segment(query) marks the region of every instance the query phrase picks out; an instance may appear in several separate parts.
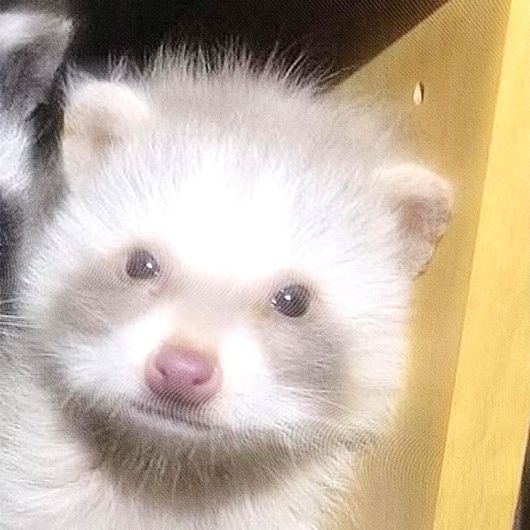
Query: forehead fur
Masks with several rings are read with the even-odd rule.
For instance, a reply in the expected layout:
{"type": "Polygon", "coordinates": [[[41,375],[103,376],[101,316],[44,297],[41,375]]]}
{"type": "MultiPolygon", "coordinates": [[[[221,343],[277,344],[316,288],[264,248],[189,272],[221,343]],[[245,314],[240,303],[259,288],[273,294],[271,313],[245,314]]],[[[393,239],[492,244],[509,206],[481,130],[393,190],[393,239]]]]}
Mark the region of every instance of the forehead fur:
{"type": "MultiPolygon", "coordinates": [[[[115,90],[108,91],[113,101],[101,101],[101,108],[123,105],[117,118],[124,118],[123,131],[114,131],[120,137],[105,154],[88,165],[69,198],[71,216],[94,215],[100,222],[82,221],[83,226],[105,226],[110,239],[122,233],[124,239],[133,237],[171,241],[181,258],[197,272],[232,273],[243,279],[251,279],[297,265],[294,254],[318,261],[315,245],[326,246],[328,259],[352,250],[356,243],[353,232],[357,231],[363,244],[367,243],[365,235],[368,224],[374,241],[387,230],[374,212],[380,202],[373,180],[372,167],[366,158],[367,146],[371,141],[371,156],[377,150],[372,121],[357,119],[358,131],[352,131],[352,109],[347,112],[331,98],[315,97],[313,87],[294,86],[271,72],[254,73],[243,64],[229,61],[217,73],[200,75],[186,63],[159,64],[146,77],[125,79],[116,74],[115,87],[124,87],[124,98],[118,98],[115,90]],[[142,119],[127,121],[126,116],[137,116],[140,107],[142,119]]],[[[95,82],[94,90],[101,98],[105,87],[95,82]]],[[[90,90],[90,81],[80,80],[81,91],[90,90]]],[[[101,248],[102,234],[97,234],[97,243],[101,248]]],[[[381,208],[378,216],[384,220],[385,214],[381,208]]]]}
{"type": "Polygon", "coordinates": [[[323,178],[324,189],[319,193],[309,185],[305,188],[292,178],[295,172],[303,183],[301,170],[286,163],[278,165],[266,157],[257,160],[255,166],[246,168],[243,160],[235,156],[231,162],[222,146],[204,146],[181,157],[159,160],[145,152],[145,165],[135,145],[113,155],[99,177],[81,191],[70,196],[68,205],[56,222],[57,237],[75,241],[85,248],[73,254],[81,257],[87,251],[97,253],[142,242],[165,246],[184,266],[197,274],[233,276],[244,281],[263,279],[285,269],[311,269],[315,271],[333,265],[333,261],[347,261],[353,253],[362,261],[378,252],[381,262],[393,245],[388,241],[392,219],[382,208],[376,214],[377,200],[364,193],[348,204],[332,181],[323,178]]]}

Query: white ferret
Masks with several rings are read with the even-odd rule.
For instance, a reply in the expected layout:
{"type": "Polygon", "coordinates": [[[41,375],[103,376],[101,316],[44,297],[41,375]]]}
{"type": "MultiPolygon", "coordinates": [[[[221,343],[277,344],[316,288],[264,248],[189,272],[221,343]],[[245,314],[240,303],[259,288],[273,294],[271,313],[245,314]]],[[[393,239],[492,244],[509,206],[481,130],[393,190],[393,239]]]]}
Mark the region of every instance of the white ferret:
{"type": "Polygon", "coordinates": [[[118,69],[101,80],[78,74],[68,87],[62,150],[67,191],[52,218],[32,241],[19,279],[18,332],[6,343],[0,380],[0,510],[3,528],[194,530],[310,530],[327,523],[349,480],[351,459],[388,419],[400,387],[406,354],[405,334],[412,280],[427,264],[450,216],[450,186],[428,170],[400,158],[385,140],[384,125],[369,107],[341,103],[279,69],[253,67],[236,53],[213,68],[180,52],[158,60],[148,73],[129,75],[118,69]]]}

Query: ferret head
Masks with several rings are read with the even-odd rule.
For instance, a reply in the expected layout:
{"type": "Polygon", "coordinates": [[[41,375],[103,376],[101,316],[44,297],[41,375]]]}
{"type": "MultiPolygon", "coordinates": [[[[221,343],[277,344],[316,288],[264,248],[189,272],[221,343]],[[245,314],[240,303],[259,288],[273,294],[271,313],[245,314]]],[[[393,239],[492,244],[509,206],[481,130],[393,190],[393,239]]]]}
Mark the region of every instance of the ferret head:
{"type": "Polygon", "coordinates": [[[72,85],[65,113],[64,162],[68,191],[25,274],[24,316],[35,326],[31,351],[58,403],[72,405],[83,411],[82,421],[95,416],[106,428],[180,449],[190,444],[224,454],[262,454],[267,444],[290,449],[305,445],[323,447],[344,434],[370,430],[386,416],[399,385],[405,355],[404,336],[411,282],[431,257],[435,242],[446,226],[450,201],[448,186],[432,173],[409,163],[388,163],[372,115],[361,108],[346,110],[331,100],[269,74],[254,74],[243,66],[229,65],[215,73],[200,73],[185,65],[169,65],[141,79],[82,80],[72,85]]]}

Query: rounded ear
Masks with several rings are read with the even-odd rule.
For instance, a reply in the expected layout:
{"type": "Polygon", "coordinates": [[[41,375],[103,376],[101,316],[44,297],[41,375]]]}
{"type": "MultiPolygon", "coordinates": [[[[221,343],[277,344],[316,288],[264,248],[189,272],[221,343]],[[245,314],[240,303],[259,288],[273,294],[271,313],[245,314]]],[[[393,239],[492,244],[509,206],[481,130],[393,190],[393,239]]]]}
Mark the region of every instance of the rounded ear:
{"type": "Polygon", "coordinates": [[[134,89],[122,83],[113,81],[86,80],[79,84],[71,86],[67,98],[64,115],[63,156],[66,177],[70,184],[75,184],[86,172],[89,167],[102,160],[113,145],[127,137],[128,131],[145,125],[150,115],[148,104],[134,89]]]}
{"type": "Polygon", "coordinates": [[[26,118],[37,106],[45,101],[47,93],[64,58],[72,33],[72,23],[67,19],[50,14],[26,11],[13,11],[0,14],[0,108],[6,111],[16,112],[18,118],[26,118]]]}
{"type": "Polygon", "coordinates": [[[429,170],[414,164],[401,164],[381,171],[382,182],[387,190],[386,197],[390,208],[397,213],[399,224],[399,236],[402,241],[402,262],[405,269],[414,277],[424,272],[433,255],[437,241],[445,232],[450,219],[453,203],[453,190],[450,184],[429,170]]]}

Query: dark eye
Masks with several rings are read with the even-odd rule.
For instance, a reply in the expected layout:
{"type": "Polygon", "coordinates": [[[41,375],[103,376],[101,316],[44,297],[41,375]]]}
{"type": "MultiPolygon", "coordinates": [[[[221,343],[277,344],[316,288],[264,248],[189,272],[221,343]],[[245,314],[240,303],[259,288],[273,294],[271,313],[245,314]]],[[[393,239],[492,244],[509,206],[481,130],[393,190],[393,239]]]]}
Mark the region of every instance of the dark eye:
{"type": "Polygon", "coordinates": [[[129,277],[133,279],[141,279],[145,280],[154,278],[159,274],[160,270],[159,264],[150,252],[144,249],[134,249],[129,254],[126,266],[126,272],[129,277]]]}
{"type": "Polygon", "coordinates": [[[273,297],[271,301],[274,308],[279,312],[290,317],[299,317],[306,313],[309,307],[311,297],[308,288],[298,284],[293,284],[279,290],[273,297]]]}

